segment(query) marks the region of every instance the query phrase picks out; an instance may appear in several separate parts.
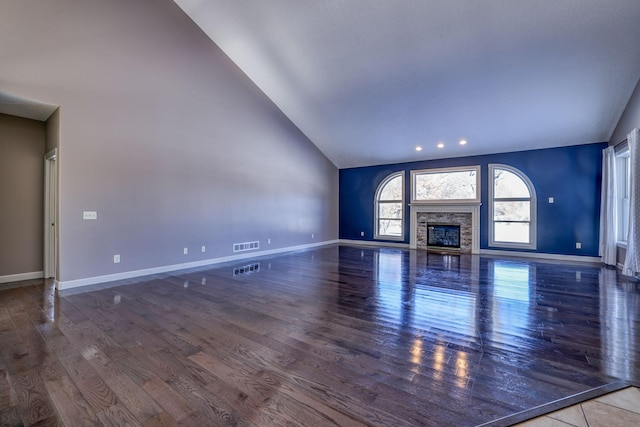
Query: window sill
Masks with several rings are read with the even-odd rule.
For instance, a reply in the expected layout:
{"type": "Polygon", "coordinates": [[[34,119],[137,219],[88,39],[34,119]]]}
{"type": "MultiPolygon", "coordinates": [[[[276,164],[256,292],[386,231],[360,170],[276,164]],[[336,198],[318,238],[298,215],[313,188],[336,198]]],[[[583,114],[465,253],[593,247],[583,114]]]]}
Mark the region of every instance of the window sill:
{"type": "Polygon", "coordinates": [[[388,236],[376,235],[375,237],[374,235],[374,240],[394,241],[404,241],[404,237],[388,236]]]}
{"type": "Polygon", "coordinates": [[[627,247],[627,242],[617,242],[617,247],[626,249],[627,247]]]}
{"type": "Polygon", "coordinates": [[[532,251],[537,249],[535,245],[525,244],[510,243],[496,242],[490,242],[488,247],[495,248],[513,249],[526,250],[532,250],[532,251]]]}
{"type": "Polygon", "coordinates": [[[444,200],[430,200],[426,201],[422,200],[412,200],[409,206],[412,207],[420,206],[439,205],[458,205],[481,206],[482,202],[476,199],[448,200],[444,200]]]}

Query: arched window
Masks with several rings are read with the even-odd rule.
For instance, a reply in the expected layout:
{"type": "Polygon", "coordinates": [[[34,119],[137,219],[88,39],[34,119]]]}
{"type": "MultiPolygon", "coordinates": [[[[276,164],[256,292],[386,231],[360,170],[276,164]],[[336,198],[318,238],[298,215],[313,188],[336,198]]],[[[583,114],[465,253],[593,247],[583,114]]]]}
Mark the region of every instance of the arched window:
{"type": "Polygon", "coordinates": [[[528,249],[536,249],[536,199],[535,188],[527,176],[517,169],[507,165],[497,164],[489,164],[489,174],[491,181],[489,187],[489,246],[528,249]]]}
{"type": "Polygon", "coordinates": [[[404,206],[404,172],[400,171],[392,174],[385,178],[379,186],[376,192],[375,199],[375,238],[383,239],[402,240],[404,235],[403,230],[404,206]]]}

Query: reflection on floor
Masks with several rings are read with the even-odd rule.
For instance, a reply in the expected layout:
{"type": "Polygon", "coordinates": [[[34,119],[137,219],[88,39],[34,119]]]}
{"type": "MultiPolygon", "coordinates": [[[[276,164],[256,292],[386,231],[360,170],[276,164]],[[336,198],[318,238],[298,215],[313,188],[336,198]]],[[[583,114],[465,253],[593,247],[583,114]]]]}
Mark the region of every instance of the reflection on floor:
{"type": "Polygon", "coordinates": [[[577,427],[594,427],[598,426],[619,427],[640,426],[640,390],[635,387],[629,387],[622,390],[604,395],[600,397],[553,412],[516,425],[520,427],[566,427],[570,426],[577,427]]]}
{"type": "MultiPolygon", "coordinates": [[[[314,249],[144,277],[56,293],[51,283],[40,280],[0,292],[0,425],[224,425],[473,426],[488,422],[493,426],[511,425],[640,382],[640,283],[599,265],[504,257],[432,253],[405,249],[331,245],[314,249]],[[581,397],[558,407],[546,405],[570,397],[581,397]],[[547,409],[533,414],[528,411],[543,406],[547,409]],[[512,418],[527,411],[528,417],[512,418]]],[[[600,401],[580,407],[584,412],[611,404],[600,401]]],[[[544,420],[561,425],[562,421],[549,417],[544,420]]]]}

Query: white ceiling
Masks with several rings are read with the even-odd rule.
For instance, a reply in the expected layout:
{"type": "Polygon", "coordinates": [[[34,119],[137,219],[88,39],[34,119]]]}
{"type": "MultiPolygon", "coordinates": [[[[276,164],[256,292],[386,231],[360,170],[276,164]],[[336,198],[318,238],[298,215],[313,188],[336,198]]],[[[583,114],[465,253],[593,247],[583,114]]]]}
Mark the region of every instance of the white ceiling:
{"type": "Polygon", "coordinates": [[[191,0],[174,0],[298,127],[340,168],[608,141],[640,76],[640,0],[191,0]],[[470,142],[464,147],[456,143],[463,137],[470,142]],[[438,141],[446,143],[443,149],[435,148],[438,141]],[[420,153],[414,150],[417,145],[424,147],[420,153]]]}

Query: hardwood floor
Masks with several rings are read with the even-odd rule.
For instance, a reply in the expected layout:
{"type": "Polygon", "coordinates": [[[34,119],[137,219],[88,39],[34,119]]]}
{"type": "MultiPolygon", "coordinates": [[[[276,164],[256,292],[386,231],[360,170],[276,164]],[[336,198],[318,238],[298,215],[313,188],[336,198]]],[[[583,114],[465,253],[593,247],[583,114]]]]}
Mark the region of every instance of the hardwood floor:
{"type": "Polygon", "coordinates": [[[0,291],[0,425],[158,425],[359,426],[476,425],[615,381],[640,381],[640,285],[600,266],[466,255],[454,256],[407,250],[334,246],[206,269],[179,272],[56,294],[51,285],[42,283],[0,291]]]}

